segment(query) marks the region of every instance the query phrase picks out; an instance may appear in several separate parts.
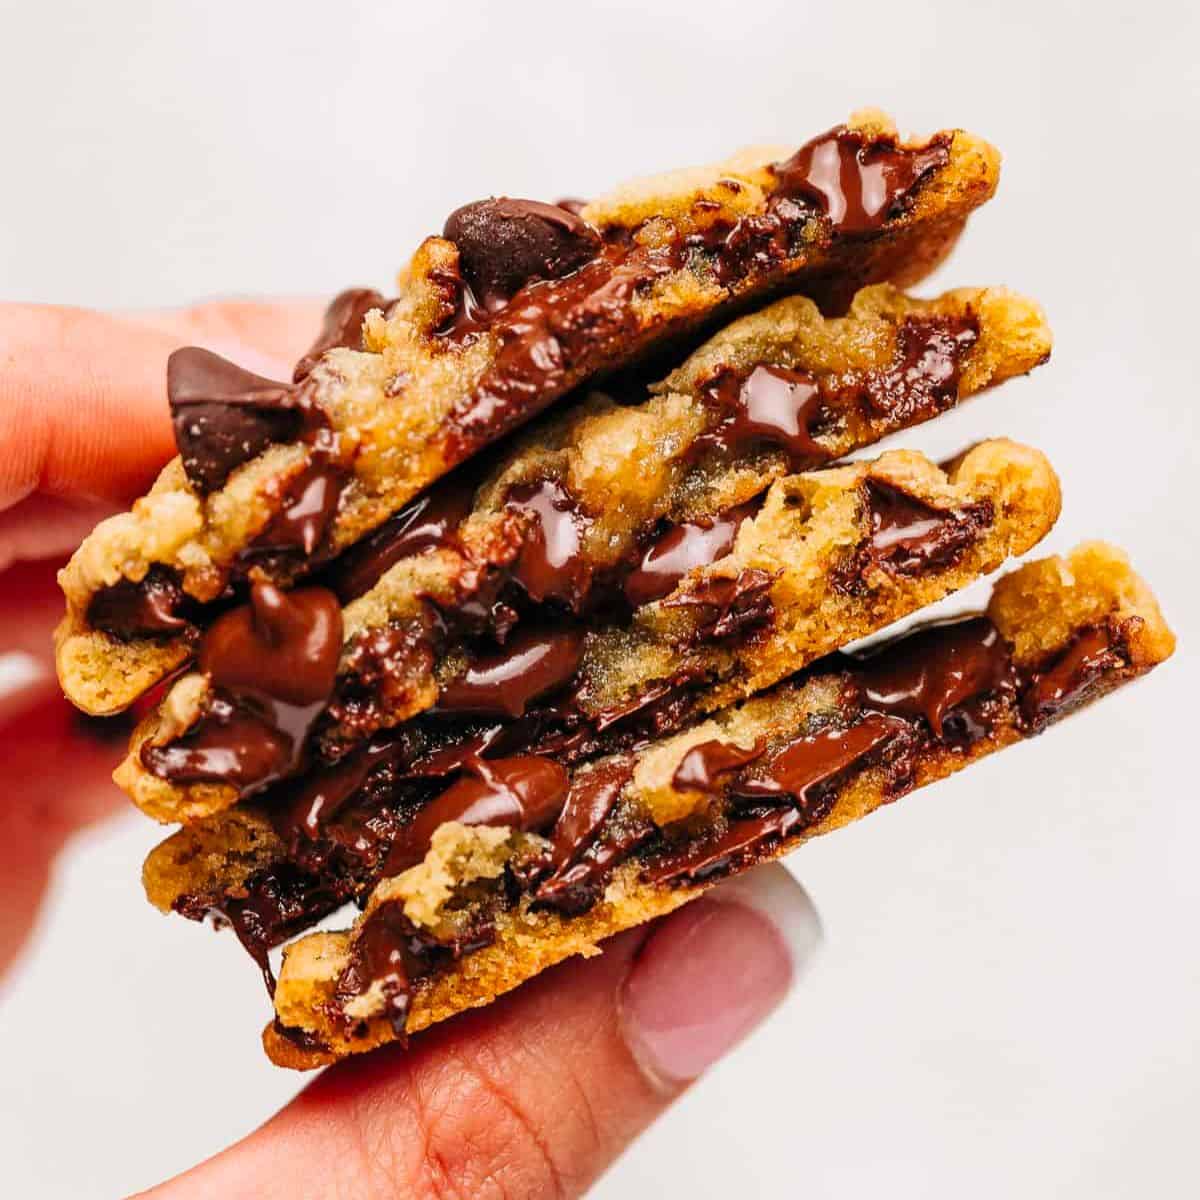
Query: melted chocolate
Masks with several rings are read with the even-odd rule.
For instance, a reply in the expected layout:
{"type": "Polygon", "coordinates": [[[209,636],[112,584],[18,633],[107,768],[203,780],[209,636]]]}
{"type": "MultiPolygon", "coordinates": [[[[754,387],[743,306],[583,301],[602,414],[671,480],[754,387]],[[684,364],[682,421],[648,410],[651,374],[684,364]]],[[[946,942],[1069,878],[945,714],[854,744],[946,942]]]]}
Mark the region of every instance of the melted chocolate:
{"type": "Polygon", "coordinates": [[[991,503],[985,502],[953,510],[938,509],[893,487],[872,480],[866,483],[871,529],[869,551],[874,560],[901,574],[915,574],[952,565],[978,537],[981,530],[992,522],[991,503]]]}
{"type": "Polygon", "coordinates": [[[820,801],[813,795],[818,788],[900,733],[905,727],[904,721],[876,714],[869,714],[849,728],[827,730],[814,735],[797,737],[773,753],[767,763],[752,776],[736,780],[730,790],[732,795],[751,801],[759,802],[787,797],[813,821],[821,815],[820,801]]]}
{"type": "Polygon", "coordinates": [[[520,756],[492,760],[474,759],[468,768],[473,774],[465,775],[419,812],[413,821],[402,828],[390,851],[385,868],[386,875],[395,875],[422,861],[438,828],[449,821],[467,825],[509,826],[525,831],[535,831],[549,826],[558,816],[568,791],[569,776],[559,763],[540,756],[520,756]]]}
{"type": "Polygon", "coordinates": [[[89,603],[87,615],[88,624],[121,640],[174,637],[191,629],[191,623],[186,615],[192,607],[184,594],[176,574],[168,568],[156,565],[151,568],[140,582],[121,580],[96,592],[89,603]]]}
{"type": "Polygon", "coordinates": [[[439,710],[517,718],[523,715],[530,702],[563,686],[574,676],[582,656],[583,634],[576,629],[561,629],[544,632],[535,629],[519,630],[501,651],[474,659],[463,675],[442,687],[438,702],[439,710]]]}
{"type": "Polygon", "coordinates": [[[804,470],[828,460],[832,456],[812,435],[811,430],[821,415],[825,402],[817,379],[809,373],[770,365],[759,365],[746,374],[725,372],[707,390],[707,396],[729,414],[716,428],[698,438],[694,444],[696,452],[712,448],[725,452],[756,444],[769,445],[785,451],[792,471],[804,470]]]}
{"type": "Polygon", "coordinates": [[[766,571],[754,568],[744,568],[735,577],[721,576],[707,577],[663,602],[666,607],[689,607],[707,610],[702,617],[692,639],[713,641],[742,636],[771,620],[775,614],[769,590],[775,578],[766,571]]]}
{"type": "Polygon", "coordinates": [[[537,903],[554,909],[566,915],[575,915],[588,909],[599,900],[614,869],[634,851],[654,837],[655,826],[648,820],[626,814],[621,820],[610,822],[580,856],[540,885],[535,895],[537,903]]]}
{"type": "Polygon", "coordinates": [[[873,137],[861,131],[839,126],[805,144],[789,159],[772,167],[780,185],[777,193],[814,204],[827,215],[834,231],[840,234],[868,234],[879,230],[887,220],[903,213],[915,188],[936,170],[949,162],[949,138],[941,136],[919,150],[900,147],[894,137],[873,137]]]}
{"type": "Polygon", "coordinates": [[[804,828],[807,823],[805,814],[794,808],[783,808],[760,815],[731,821],[728,827],[715,837],[699,840],[649,866],[642,874],[643,881],[660,884],[700,882],[725,873],[769,844],[804,828]]]}
{"type": "Polygon", "coordinates": [[[368,537],[340,556],[331,572],[331,585],[345,604],[368,592],[396,562],[431,548],[452,545],[456,531],[470,511],[474,495],[474,486],[453,477],[412,501],[368,537]]]}
{"type": "Polygon", "coordinates": [[[906,717],[925,717],[935,736],[942,738],[945,715],[976,696],[1012,686],[1012,668],[1009,648],[988,617],[981,616],[927,627],[891,643],[879,653],[865,659],[855,673],[864,706],[885,713],[906,717]]]}
{"type": "Polygon", "coordinates": [[[208,676],[213,690],[205,713],[184,736],[164,746],[144,743],[142,761],[152,773],[178,784],[206,781],[233,784],[245,797],[300,765],[307,735],[333,689],[342,641],[341,608],[334,594],[318,587],[285,593],[268,582],[253,583],[250,603],[221,616],[206,633],[200,647],[199,666],[208,676]]]}
{"type": "Polygon", "coordinates": [[[757,511],[757,504],[753,502],[731,508],[714,519],[680,523],[672,527],[654,541],[644,554],[639,564],[627,577],[624,586],[625,595],[631,605],[637,607],[668,595],[691,569],[711,564],[726,555],[732,550],[740,525],[757,511]]]}
{"type": "Polygon", "coordinates": [[[200,347],[185,347],[170,354],[167,367],[167,390],[177,444],[188,480],[202,496],[221,487],[233,470],[257,455],[271,443],[295,439],[305,420],[302,401],[291,386],[255,375],[200,347]]]}
{"type": "Polygon", "coordinates": [[[757,741],[748,749],[731,742],[713,738],[690,748],[680,762],[673,776],[672,785],[675,789],[698,791],[711,794],[720,794],[723,789],[721,777],[738,770],[762,756],[766,745],[761,741],[757,741]]]}
{"type": "Polygon", "coordinates": [[[328,350],[336,348],[363,349],[362,326],[368,311],[386,306],[386,301],[380,292],[370,289],[348,289],[336,296],[326,309],[321,330],[313,344],[295,366],[293,380],[297,384],[308,376],[319,360],[328,350]]]}
{"type": "Polygon", "coordinates": [[[343,488],[348,478],[348,472],[334,461],[329,450],[316,446],[309,462],[290,483],[282,507],[242,556],[244,561],[253,561],[275,555],[312,557],[323,544],[328,530],[337,513],[343,488]]]}
{"type": "Polygon", "coordinates": [[[615,805],[622,790],[633,774],[634,760],[631,755],[620,755],[604,760],[592,769],[572,779],[568,794],[551,836],[552,846],[551,856],[554,867],[560,872],[578,859],[591,844],[615,805]]]}
{"type": "Polygon", "coordinates": [[[457,209],[445,222],[443,236],[455,242],[459,250],[461,271],[485,310],[491,312],[503,307],[520,288],[533,281],[559,279],[593,259],[601,247],[600,235],[574,212],[562,206],[504,197],[475,202],[457,209]]]}
{"type": "Polygon", "coordinates": [[[587,590],[589,571],[581,553],[583,535],[588,520],[560,483],[554,480],[544,480],[537,483],[520,484],[510,490],[505,505],[509,510],[525,516],[528,522],[526,537],[513,570],[513,577],[534,601],[554,598],[577,607],[587,590]]]}
{"type": "Polygon", "coordinates": [[[1039,670],[1032,673],[1021,697],[1020,705],[1023,718],[1031,729],[1040,730],[1055,716],[1085,699],[1103,674],[1126,664],[1126,658],[1114,644],[1114,639],[1106,625],[1082,631],[1070,645],[1039,670]]]}
{"type": "Polygon", "coordinates": [[[978,321],[973,315],[962,316],[908,317],[898,328],[895,358],[889,370],[871,375],[866,388],[867,403],[874,412],[902,422],[927,419],[953,406],[957,400],[962,361],[978,340],[978,321]]]}

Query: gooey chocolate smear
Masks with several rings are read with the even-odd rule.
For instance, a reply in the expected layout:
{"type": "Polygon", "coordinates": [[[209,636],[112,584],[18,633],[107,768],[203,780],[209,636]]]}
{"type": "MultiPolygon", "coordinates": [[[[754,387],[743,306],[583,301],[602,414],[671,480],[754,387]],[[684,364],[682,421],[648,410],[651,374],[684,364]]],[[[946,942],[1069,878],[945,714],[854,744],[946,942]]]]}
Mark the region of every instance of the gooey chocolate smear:
{"type": "Polygon", "coordinates": [[[810,801],[810,792],[855,763],[905,729],[903,721],[876,714],[870,714],[849,728],[827,730],[814,735],[795,738],[774,752],[767,763],[753,775],[734,781],[730,794],[742,799],[759,802],[786,797],[813,820],[819,819],[818,805],[810,801]]]}
{"type": "Polygon", "coordinates": [[[817,206],[827,216],[836,234],[866,234],[880,229],[887,220],[903,213],[913,190],[931,173],[949,162],[949,138],[941,135],[924,148],[910,149],[899,146],[894,137],[872,137],[862,131],[839,126],[805,144],[792,157],[771,168],[779,181],[777,194],[794,197],[817,206]]]}
{"type": "Polygon", "coordinates": [[[250,603],[221,616],[203,636],[198,665],[209,678],[212,691],[206,712],[184,736],[164,746],[143,744],[142,761],[151,772],[174,783],[217,782],[236,786],[244,798],[300,766],[307,735],[332,692],[342,643],[341,606],[332,592],[316,587],[288,593],[259,580],[252,585],[250,603]]]}
{"type": "Polygon", "coordinates": [[[467,483],[451,479],[413,500],[372,534],[340,556],[331,575],[331,584],[343,603],[348,603],[369,591],[395,563],[428,549],[452,544],[455,532],[471,510],[475,489],[467,483]]]}
{"type": "Polygon", "coordinates": [[[444,711],[516,718],[523,716],[530,702],[563,686],[574,676],[582,656],[584,635],[577,629],[540,630],[526,629],[515,634],[501,651],[474,659],[462,676],[442,686],[437,707],[444,711]]]}
{"type": "Polygon", "coordinates": [[[576,607],[586,593],[589,580],[589,571],[582,554],[583,534],[589,522],[575,501],[557,480],[547,480],[514,486],[508,493],[506,507],[512,512],[524,515],[529,523],[525,541],[513,569],[513,577],[533,600],[556,599],[576,607]]]}
{"type": "Polygon", "coordinates": [[[592,769],[577,775],[571,782],[570,789],[551,835],[552,847],[551,856],[553,864],[559,872],[578,859],[591,843],[611,812],[624,787],[632,775],[635,760],[632,755],[619,755],[604,760],[592,769]]]}
{"type": "Polygon", "coordinates": [[[870,552],[876,560],[901,574],[917,574],[928,569],[952,565],[992,519],[991,504],[986,502],[954,510],[938,509],[896,488],[871,480],[865,485],[870,518],[870,552]]]}
{"type": "Polygon", "coordinates": [[[680,762],[672,778],[672,786],[679,790],[690,790],[719,795],[722,790],[722,777],[740,769],[761,757],[766,745],[761,740],[748,747],[743,747],[731,742],[712,738],[689,749],[680,762]]]}
{"type": "Polygon", "coordinates": [[[866,391],[867,402],[874,411],[900,421],[930,418],[956,403],[963,359],[979,339],[978,319],[970,314],[962,316],[909,317],[897,329],[895,358],[888,370],[872,375],[866,391]]]}
{"type": "Polygon", "coordinates": [[[567,772],[559,763],[545,757],[527,755],[489,760],[476,758],[467,767],[470,772],[420,810],[413,821],[401,829],[387,858],[385,869],[387,875],[398,874],[422,861],[430,846],[433,835],[445,822],[457,822],[469,826],[508,826],[528,832],[547,828],[558,816],[568,791],[569,779],[567,772]]]}
{"type": "Polygon", "coordinates": [[[222,487],[233,470],[261,453],[270,443],[293,440],[298,435],[305,418],[292,386],[258,376],[200,347],[185,347],[170,354],[167,366],[167,389],[176,441],[188,480],[202,496],[222,487]]]}
{"type": "Polygon", "coordinates": [[[778,840],[802,829],[807,821],[804,814],[796,808],[782,808],[760,815],[732,820],[726,829],[714,838],[704,839],[649,866],[642,874],[643,881],[654,883],[700,882],[728,871],[743,860],[778,840]]]}
{"type": "Polygon", "coordinates": [[[981,616],[927,627],[902,638],[862,661],[854,674],[865,707],[903,717],[924,717],[937,737],[942,738],[945,715],[973,697],[1013,686],[1011,655],[1007,645],[989,618],[981,616]]]}
{"type": "Polygon", "coordinates": [[[745,567],[735,576],[713,576],[699,580],[684,591],[665,600],[664,606],[699,609],[700,615],[692,641],[715,641],[743,635],[771,621],[775,613],[770,591],[775,576],[761,569],[745,567]]]}
{"type": "Polygon", "coordinates": [[[638,565],[627,577],[624,586],[625,595],[631,605],[637,607],[668,595],[690,570],[716,562],[731,551],[742,523],[757,512],[758,502],[752,502],[729,509],[713,519],[679,523],[657,538],[645,552],[638,565]]]}
{"type": "Polygon", "coordinates": [[[598,253],[602,243],[598,233],[569,208],[528,200],[500,197],[471,203],[454,211],[446,221],[442,236],[456,243],[460,256],[460,268],[482,306],[489,312],[504,306],[518,290],[532,281],[557,279],[581,267],[598,253]]]}
{"type": "Polygon", "coordinates": [[[312,557],[321,545],[338,510],[342,489],[348,478],[347,472],[331,459],[330,453],[315,447],[311,460],[291,482],[282,507],[241,557],[249,562],[276,555],[312,557]]]}
{"type": "Polygon", "coordinates": [[[1020,705],[1023,718],[1032,730],[1039,731],[1056,715],[1085,698],[1092,687],[1104,673],[1127,664],[1126,656],[1119,651],[1107,625],[1081,631],[1070,645],[1039,670],[1032,673],[1022,696],[1020,705]]]}
{"type": "Polygon", "coordinates": [[[812,435],[811,430],[821,414],[825,402],[818,381],[811,373],[771,365],[758,365],[747,374],[728,372],[718,377],[705,391],[708,398],[730,414],[716,427],[696,440],[694,450],[718,449],[722,451],[737,450],[756,443],[776,447],[787,455],[791,470],[802,470],[829,460],[831,455],[812,435]]]}
{"type": "Polygon", "coordinates": [[[326,309],[321,330],[313,344],[297,363],[294,370],[293,383],[299,383],[308,376],[322,356],[329,350],[336,348],[363,349],[362,326],[367,313],[373,309],[385,307],[386,301],[380,292],[370,289],[346,289],[335,297],[326,309]]]}
{"type": "Polygon", "coordinates": [[[190,607],[176,574],[168,568],[156,565],[151,568],[140,582],[121,580],[96,592],[89,603],[87,617],[88,624],[121,640],[174,637],[190,630],[191,623],[186,614],[190,607]]]}

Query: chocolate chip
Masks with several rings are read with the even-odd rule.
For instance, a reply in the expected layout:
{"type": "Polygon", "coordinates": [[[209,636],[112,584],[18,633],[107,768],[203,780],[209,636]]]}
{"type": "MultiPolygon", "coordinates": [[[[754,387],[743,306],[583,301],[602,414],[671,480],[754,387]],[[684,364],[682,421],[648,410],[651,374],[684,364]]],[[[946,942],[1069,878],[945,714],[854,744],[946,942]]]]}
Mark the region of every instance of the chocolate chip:
{"type": "Polygon", "coordinates": [[[176,441],[189,482],[203,495],[222,487],[232,471],[262,452],[270,443],[291,440],[299,433],[303,418],[289,385],[258,376],[200,347],[185,347],[170,354],[167,369],[167,389],[176,441]]]}
{"type": "Polygon", "coordinates": [[[176,574],[168,568],[156,565],[150,569],[141,581],[121,580],[96,592],[89,603],[87,617],[89,625],[120,639],[176,637],[191,628],[186,612],[189,606],[176,574]]]}
{"type": "Polygon", "coordinates": [[[559,278],[578,268],[598,253],[601,243],[598,233],[569,209],[533,201],[501,197],[476,202],[457,209],[445,222],[444,236],[457,243],[462,271],[481,303],[490,311],[503,306],[520,288],[531,281],[559,278]]]}

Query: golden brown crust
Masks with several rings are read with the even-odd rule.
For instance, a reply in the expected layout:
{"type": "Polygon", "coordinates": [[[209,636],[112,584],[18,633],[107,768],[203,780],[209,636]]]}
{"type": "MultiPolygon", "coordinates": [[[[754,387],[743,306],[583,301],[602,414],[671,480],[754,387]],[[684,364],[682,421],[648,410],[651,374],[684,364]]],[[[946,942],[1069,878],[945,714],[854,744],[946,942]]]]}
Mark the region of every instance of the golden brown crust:
{"type": "MultiPolygon", "coordinates": [[[[341,438],[341,455],[353,473],[331,533],[334,550],[352,544],[458,461],[464,453],[447,421],[458,403],[484,381],[497,358],[496,341],[489,333],[460,346],[434,336],[447,314],[447,279],[458,270],[458,250],[451,241],[429,237],[401,277],[401,296],[386,317],[377,309],[364,321],[365,350],[328,350],[312,374],[317,400],[341,438]]],[[[135,699],[151,666],[143,666],[99,688],[75,665],[105,659],[114,639],[88,625],[86,613],[94,592],[123,578],[138,581],[154,563],[179,571],[185,592],[203,601],[218,594],[234,559],[280,509],[289,483],[307,464],[304,445],[275,445],[234,472],[225,486],[203,499],[187,483],[178,460],[170,464],[149,497],[98,527],[59,576],[69,610],[58,657],[64,690],[82,707],[108,713],[135,699]]],[[[922,185],[908,211],[890,220],[870,240],[828,240],[814,217],[813,238],[803,250],[762,272],[749,271],[727,284],[688,265],[669,271],[630,303],[630,318],[617,336],[590,347],[522,417],[601,370],[629,361],[651,346],[680,335],[725,309],[779,289],[812,290],[835,278],[839,296],[847,300],[863,284],[893,277],[907,282],[942,256],[970,211],[990,197],[998,179],[999,156],[992,147],[962,131],[947,136],[949,160],[922,185]]],[[[765,208],[768,158],[745,153],[713,168],[632,185],[588,207],[589,216],[606,229],[631,229],[646,245],[675,236],[675,222],[731,220],[765,208]],[[714,176],[737,181],[738,189],[711,187],[714,176]]],[[[880,113],[860,114],[857,127],[887,133],[890,128],[880,113]]],[[[133,642],[161,665],[173,655],[154,643],[133,642]]]]}
{"type": "MultiPolygon", "coordinates": [[[[691,570],[668,597],[637,609],[631,626],[604,628],[587,636],[579,675],[581,708],[591,717],[627,704],[657,681],[682,677],[707,681],[698,702],[702,711],[711,711],[760,690],[842,645],[866,636],[945,596],[1035,545],[1051,529],[1062,505],[1057,477],[1041,453],[1001,439],[974,446],[948,473],[914,451],[892,451],[870,461],[780,478],[770,489],[760,512],[740,527],[732,552],[709,567],[691,570]],[[985,507],[988,517],[954,560],[914,575],[900,575],[869,559],[849,588],[843,581],[846,567],[871,535],[871,513],[864,488],[881,482],[949,514],[985,507]],[[711,608],[686,601],[706,586],[749,577],[749,572],[765,581],[771,622],[753,636],[724,639],[710,636],[711,608]]],[[[200,674],[180,678],[161,706],[138,727],[114,779],[143,811],[160,821],[192,821],[237,803],[237,789],[221,783],[177,788],[149,772],[141,762],[143,744],[165,744],[180,734],[200,712],[207,685],[200,674]]]]}
{"type": "MultiPolygon", "coordinates": [[[[1003,578],[995,588],[987,613],[1012,645],[1017,666],[1030,667],[1063,650],[1080,632],[1107,620],[1133,632],[1126,665],[1110,669],[1091,698],[1144,673],[1171,654],[1175,642],[1150,591],[1118,549],[1101,543],[1087,543],[1065,558],[1054,557],[1026,565],[1003,578]]],[[[619,868],[600,903],[583,916],[568,918],[522,906],[501,916],[495,943],[470,955],[414,995],[407,1025],[410,1034],[464,1009],[484,1004],[566,957],[599,953],[603,939],[666,912],[703,893],[710,884],[666,885],[644,882],[635,863],[619,868]]],[[[309,935],[288,947],[275,999],[279,1023],[321,1038],[328,1050],[302,1049],[271,1025],[263,1034],[267,1053],[279,1065],[306,1069],[395,1039],[389,1021],[379,1016],[365,1018],[368,1028],[349,1034],[331,1017],[334,983],[347,964],[354,931],[309,935]]],[[[786,684],[704,723],[703,738],[716,736],[741,745],[804,725],[808,718],[835,710],[838,687],[817,676],[786,684]]],[[[661,800],[683,756],[700,738],[694,730],[671,738],[639,754],[639,768],[625,792],[626,802],[657,807],[657,816],[678,820],[690,814],[686,795],[665,806],[661,800]]],[[[839,790],[833,808],[816,824],[768,849],[756,861],[779,857],[806,841],[866,815],[889,799],[887,769],[879,764],[860,772],[839,790]]],[[[1028,735],[1014,723],[1006,721],[969,747],[937,745],[919,758],[914,786],[924,786],[1028,735]]],[[[376,888],[376,903],[395,897],[395,881],[385,881],[376,888]]]]}

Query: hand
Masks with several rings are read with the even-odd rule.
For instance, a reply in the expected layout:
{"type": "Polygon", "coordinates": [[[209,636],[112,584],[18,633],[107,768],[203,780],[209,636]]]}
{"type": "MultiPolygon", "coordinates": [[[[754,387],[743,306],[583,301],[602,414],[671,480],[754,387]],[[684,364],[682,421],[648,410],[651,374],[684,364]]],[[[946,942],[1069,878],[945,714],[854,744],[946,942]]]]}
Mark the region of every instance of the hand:
{"type": "MultiPolygon", "coordinates": [[[[308,1196],[551,1197],[579,1195],[672,1100],[775,1008],[818,944],[820,927],[809,899],[777,864],[732,881],[662,921],[615,938],[597,958],[567,962],[484,1010],[460,1016],[417,1037],[408,1051],[392,1048],[333,1066],[257,1132],[205,1163],[148,1194],[163,1200],[239,1195],[296,1200],[308,1196]]],[[[142,493],[174,449],[163,389],[166,355],[180,344],[201,344],[267,377],[285,379],[319,323],[319,306],[294,301],[286,304],[222,303],[128,319],[38,306],[0,305],[0,632],[0,744],[10,776],[38,781],[39,793],[0,808],[0,968],[10,964],[26,937],[55,855],[73,831],[102,817],[122,802],[107,778],[118,752],[91,734],[56,693],[48,636],[62,609],[53,570],[98,518],[142,493]]]]}

